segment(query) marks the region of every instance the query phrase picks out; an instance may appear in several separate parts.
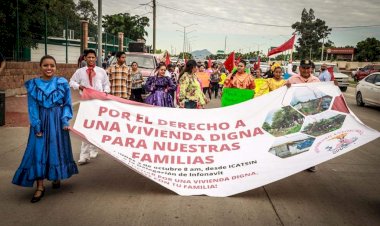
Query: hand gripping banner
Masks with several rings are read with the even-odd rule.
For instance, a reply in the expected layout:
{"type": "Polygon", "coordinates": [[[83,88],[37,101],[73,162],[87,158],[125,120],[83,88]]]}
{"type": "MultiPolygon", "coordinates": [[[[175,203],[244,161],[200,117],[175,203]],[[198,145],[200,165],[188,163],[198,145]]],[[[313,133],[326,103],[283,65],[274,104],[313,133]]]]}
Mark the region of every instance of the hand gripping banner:
{"type": "Polygon", "coordinates": [[[203,195],[225,197],[253,189],[286,177],[346,153],[379,137],[379,132],[364,125],[348,108],[339,88],[330,83],[313,83],[311,84],[294,85],[290,88],[284,87],[270,93],[239,104],[223,108],[205,109],[186,109],[155,107],[124,100],[89,89],[85,90],[75,123],[73,131],[140,174],[181,195],[203,195]]]}

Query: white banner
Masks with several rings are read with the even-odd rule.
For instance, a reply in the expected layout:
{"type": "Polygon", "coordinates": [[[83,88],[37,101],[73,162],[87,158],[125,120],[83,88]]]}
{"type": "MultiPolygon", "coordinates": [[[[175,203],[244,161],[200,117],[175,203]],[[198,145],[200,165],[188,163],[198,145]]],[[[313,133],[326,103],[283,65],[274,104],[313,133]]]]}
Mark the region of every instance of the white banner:
{"type": "Polygon", "coordinates": [[[270,93],[246,102],[228,107],[209,109],[184,109],[153,107],[126,101],[88,89],[84,93],[86,100],[81,102],[73,131],[142,175],[181,195],[203,195],[225,197],[256,188],[286,177],[348,152],[379,137],[380,133],[366,126],[349,110],[339,89],[331,83],[313,83],[311,84],[294,85],[289,89],[284,87],[270,93]]]}

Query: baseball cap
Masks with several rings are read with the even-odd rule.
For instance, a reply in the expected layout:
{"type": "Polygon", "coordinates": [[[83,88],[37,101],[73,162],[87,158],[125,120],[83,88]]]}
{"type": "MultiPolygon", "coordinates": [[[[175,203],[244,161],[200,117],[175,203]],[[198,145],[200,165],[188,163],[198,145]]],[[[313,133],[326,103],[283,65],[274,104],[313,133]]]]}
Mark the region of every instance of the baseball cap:
{"type": "Polygon", "coordinates": [[[311,60],[301,60],[300,62],[300,66],[305,68],[308,67],[312,67],[313,63],[311,60]]]}

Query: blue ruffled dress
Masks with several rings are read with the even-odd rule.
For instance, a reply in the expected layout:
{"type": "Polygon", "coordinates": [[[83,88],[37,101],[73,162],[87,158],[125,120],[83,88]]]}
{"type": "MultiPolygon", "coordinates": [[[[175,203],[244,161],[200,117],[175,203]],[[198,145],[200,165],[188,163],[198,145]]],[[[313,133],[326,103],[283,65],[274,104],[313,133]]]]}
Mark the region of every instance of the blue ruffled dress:
{"type": "Polygon", "coordinates": [[[27,146],[22,161],[13,178],[12,183],[18,185],[26,187],[33,187],[34,180],[40,180],[44,179],[53,180],[59,180],[66,179],[78,173],[78,169],[73,158],[69,131],[63,129],[64,126],[69,126],[69,121],[73,115],[72,111],[70,87],[66,79],[59,77],[53,77],[48,81],[37,78],[27,81],[25,85],[28,95],[28,108],[30,124],[31,124],[27,146]],[[43,134],[40,138],[35,135],[40,132],[43,134]]]}

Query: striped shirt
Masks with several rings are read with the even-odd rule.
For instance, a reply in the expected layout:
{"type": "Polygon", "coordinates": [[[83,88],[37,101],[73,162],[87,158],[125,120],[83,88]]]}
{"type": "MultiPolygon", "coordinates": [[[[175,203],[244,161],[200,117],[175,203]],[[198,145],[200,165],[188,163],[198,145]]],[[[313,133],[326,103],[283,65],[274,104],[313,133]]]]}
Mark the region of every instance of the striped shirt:
{"type": "Polygon", "coordinates": [[[129,99],[131,94],[132,81],[130,73],[130,70],[126,64],[120,65],[116,63],[116,64],[111,65],[108,70],[110,83],[111,85],[111,90],[110,94],[116,96],[126,99],[129,99]]]}

